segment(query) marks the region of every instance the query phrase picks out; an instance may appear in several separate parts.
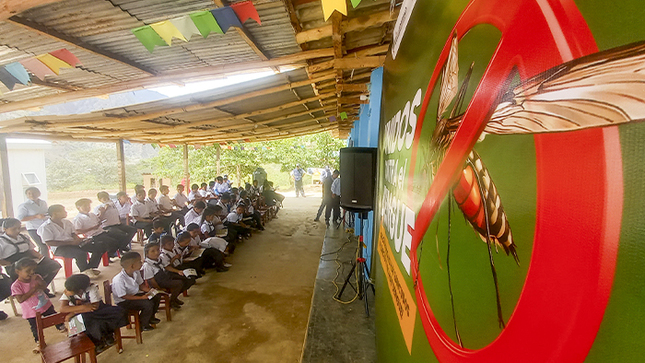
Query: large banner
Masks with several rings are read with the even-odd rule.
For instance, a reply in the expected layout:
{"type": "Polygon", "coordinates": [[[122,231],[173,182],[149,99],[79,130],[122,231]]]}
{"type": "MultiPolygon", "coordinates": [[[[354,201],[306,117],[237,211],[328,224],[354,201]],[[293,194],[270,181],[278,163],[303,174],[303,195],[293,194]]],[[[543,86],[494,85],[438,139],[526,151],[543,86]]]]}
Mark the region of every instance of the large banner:
{"type": "Polygon", "coordinates": [[[645,8],[640,0],[611,1],[583,0],[404,0],[385,67],[379,152],[380,166],[377,219],[377,345],[380,362],[632,362],[643,361],[645,328],[645,188],[645,104],[645,8]]]}

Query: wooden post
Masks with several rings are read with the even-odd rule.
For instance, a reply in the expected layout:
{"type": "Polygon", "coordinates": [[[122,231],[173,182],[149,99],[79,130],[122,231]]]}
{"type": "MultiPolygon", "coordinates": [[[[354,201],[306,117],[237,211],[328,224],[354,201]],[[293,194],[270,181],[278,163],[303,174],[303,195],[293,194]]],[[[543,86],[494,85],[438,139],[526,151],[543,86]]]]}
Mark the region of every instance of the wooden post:
{"type": "Polygon", "coordinates": [[[119,190],[122,191],[127,191],[126,178],[125,160],[124,151],[124,143],[123,139],[119,139],[116,144],[117,158],[118,168],[119,190]]]}
{"type": "Polygon", "coordinates": [[[243,186],[241,176],[241,167],[238,163],[237,168],[237,176],[238,188],[242,188],[243,186]]]}
{"type": "Polygon", "coordinates": [[[218,144],[216,151],[216,172],[217,176],[219,176],[221,175],[221,171],[220,156],[221,147],[218,144]]]}
{"type": "Polygon", "coordinates": [[[188,145],[184,143],[183,148],[183,152],[184,172],[184,177],[186,181],[186,190],[190,190],[190,177],[189,168],[188,149],[188,145]]]}
{"type": "Polygon", "coordinates": [[[11,189],[9,169],[8,156],[7,146],[5,137],[0,137],[0,153],[1,165],[0,165],[2,177],[0,178],[1,188],[2,193],[0,193],[2,213],[3,218],[14,217],[11,189]]]}

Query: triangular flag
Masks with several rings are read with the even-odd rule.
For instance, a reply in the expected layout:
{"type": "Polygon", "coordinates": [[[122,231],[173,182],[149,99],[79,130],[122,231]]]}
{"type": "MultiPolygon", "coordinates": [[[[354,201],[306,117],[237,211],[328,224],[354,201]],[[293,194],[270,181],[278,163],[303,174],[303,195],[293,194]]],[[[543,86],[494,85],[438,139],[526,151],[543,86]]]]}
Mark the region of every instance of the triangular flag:
{"type": "Polygon", "coordinates": [[[169,144],[167,145],[171,148],[176,148],[176,145],[174,144],[169,144]]]}
{"type": "Polygon", "coordinates": [[[78,64],[82,64],[78,58],[68,50],[63,48],[63,49],[58,50],[48,53],[51,55],[69,64],[73,67],[74,67],[78,64]]]}
{"type": "Polygon", "coordinates": [[[27,71],[22,64],[17,62],[6,64],[5,68],[14,78],[24,85],[29,85],[31,80],[29,75],[27,71]]]}
{"type": "Polygon", "coordinates": [[[13,90],[14,87],[16,83],[19,83],[19,81],[11,75],[11,73],[6,70],[5,67],[0,67],[0,82],[4,84],[10,91],[13,90]]]}
{"type": "Polygon", "coordinates": [[[148,25],[137,28],[130,30],[151,54],[156,46],[164,46],[168,45],[152,28],[151,26],[148,25]]]}
{"type": "Polygon", "coordinates": [[[150,145],[155,149],[157,149],[159,146],[158,145],[153,143],[153,144],[150,145]]]}
{"type": "Polygon", "coordinates": [[[341,112],[339,116],[340,116],[341,120],[344,120],[348,118],[348,117],[346,112],[341,112]]]}
{"type": "Polygon", "coordinates": [[[329,119],[330,122],[334,122],[338,120],[337,119],[336,116],[330,116],[329,119]]]}
{"type": "Polygon", "coordinates": [[[194,147],[195,150],[199,150],[201,149],[201,145],[199,144],[195,144],[194,147]]]}
{"type": "Polygon", "coordinates": [[[39,55],[35,57],[53,71],[56,75],[60,74],[60,68],[74,68],[70,64],[55,57],[47,53],[48,54],[39,55]]]}
{"type": "Polygon", "coordinates": [[[54,75],[54,72],[39,60],[35,58],[29,58],[19,61],[20,65],[21,64],[29,71],[34,75],[40,79],[44,81],[45,76],[50,75],[54,75]]]}
{"type": "Polygon", "coordinates": [[[172,42],[173,37],[180,39],[186,42],[188,41],[183,35],[170,21],[169,20],[158,22],[150,25],[155,32],[170,46],[172,42]]]}
{"type": "Polygon", "coordinates": [[[242,28],[242,24],[232,8],[230,7],[222,7],[224,8],[219,8],[211,10],[211,14],[212,13],[223,32],[226,33],[231,26],[235,27],[242,28]]]}
{"type": "Polygon", "coordinates": [[[165,145],[160,143],[159,145],[158,143],[159,148],[163,148],[165,145]]]}
{"type": "Polygon", "coordinates": [[[201,35],[201,33],[189,15],[186,15],[181,17],[169,20],[179,31],[183,35],[185,39],[190,39],[194,35],[201,35]]]}
{"type": "Polygon", "coordinates": [[[261,21],[257,10],[251,1],[245,1],[236,3],[230,5],[233,9],[238,17],[241,23],[243,23],[250,18],[254,20],[261,25],[261,21]]]}
{"type": "Polygon", "coordinates": [[[352,6],[355,8],[360,4],[362,0],[351,0],[352,6]]]}
{"type": "Polygon", "coordinates": [[[224,33],[218,24],[213,15],[210,11],[203,11],[189,14],[190,18],[193,20],[194,24],[198,29],[204,39],[212,32],[223,34],[224,33]]]}
{"type": "Polygon", "coordinates": [[[346,0],[321,0],[324,18],[326,22],[335,10],[339,11],[343,15],[347,16],[347,7],[346,0]]]}
{"type": "Polygon", "coordinates": [[[244,139],[244,142],[250,142],[250,139],[244,139]]]}

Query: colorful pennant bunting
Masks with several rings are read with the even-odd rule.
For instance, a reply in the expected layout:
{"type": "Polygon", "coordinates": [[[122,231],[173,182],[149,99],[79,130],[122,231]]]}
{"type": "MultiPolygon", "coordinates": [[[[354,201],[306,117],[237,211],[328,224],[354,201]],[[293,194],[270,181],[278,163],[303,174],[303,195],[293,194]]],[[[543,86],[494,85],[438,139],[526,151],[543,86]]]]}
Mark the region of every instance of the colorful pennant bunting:
{"type": "Polygon", "coordinates": [[[348,117],[346,112],[341,112],[339,116],[340,116],[341,120],[344,120],[348,118],[348,117]]]}
{"type": "Polygon", "coordinates": [[[351,1],[353,8],[355,8],[360,4],[362,0],[351,0],[351,1]]]}
{"type": "Polygon", "coordinates": [[[155,31],[151,26],[148,25],[137,28],[130,30],[151,54],[156,46],[166,46],[167,44],[155,31]]]}
{"type": "Polygon", "coordinates": [[[334,122],[338,120],[337,119],[336,116],[330,116],[329,119],[330,122],[334,122]]]}
{"type": "Polygon", "coordinates": [[[322,5],[324,20],[327,21],[334,11],[338,11],[343,15],[347,16],[347,7],[346,0],[322,0],[322,5]]]}
{"type": "Polygon", "coordinates": [[[209,10],[190,14],[189,15],[198,29],[204,39],[212,32],[223,34],[224,33],[218,24],[213,15],[209,10]]]}
{"type": "Polygon", "coordinates": [[[153,30],[170,46],[172,42],[172,37],[177,38],[187,42],[187,40],[184,36],[175,26],[171,21],[166,20],[156,23],[150,25],[153,30]]]}
{"type": "Polygon", "coordinates": [[[201,35],[200,30],[196,26],[194,22],[188,14],[179,18],[169,20],[179,31],[184,37],[184,38],[189,40],[194,35],[201,35]]]}
{"type": "Polygon", "coordinates": [[[31,81],[29,75],[27,71],[22,64],[17,62],[12,63],[8,64],[3,67],[18,81],[24,85],[29,85],[31,81]]]}
{"type": "Polygon", "coordinates": [[[52,75],[56,74],[48,67],[36,58],[27,58],[18,62],[22,65],[30,72],[38,78],[44,81],[45,76],[52,75]]]}
{"type": "Polygon", "coordinates": [[[237,27],[242,28],[242,24],[234,11],[231,7],[221,7],[223,8],[212,9],[211,12],[219,25],[223,32],[226,33],[230,27],[237,27]]]}
{"type": "Polygon", "coordinates": [[[199,144],[195,144],[194,147],[195,150],[200,150],[202,146],[199,144]]]}
{"type": "Polygon", "coordinates": [[[0,67],[0,82],[1,82],[11,91],[14,87],[16,83],[19,83],[17,79],[12,76],[10,72],[7,71],[4,67],[0,67]]]}
{"type": "Polygon", "coordinates": [[[47,54],[39,55],[35,57],[53,71],[56,75],[60,75],[60,68],[74,68],[70,64],[55,57],[48,53],[47,54]]]}
{"type": "Polygon", "coordinates": [[[58,50],[48,53],[51,55],[67,63],[72,67],[76,67],[77,64],[82,64],[78,58],[72,53],[68,50],[64,48],[59,50],[58,50]]]}
{"type": "Polygon", "coordinates": [[[235,12],[241,23],[245,23],[247,19],[252,19],[256,21],[261,26],[261,21],[257,10],[251,1],[244,1],[239,3],[231,4],[231,6],[235,12]]]}

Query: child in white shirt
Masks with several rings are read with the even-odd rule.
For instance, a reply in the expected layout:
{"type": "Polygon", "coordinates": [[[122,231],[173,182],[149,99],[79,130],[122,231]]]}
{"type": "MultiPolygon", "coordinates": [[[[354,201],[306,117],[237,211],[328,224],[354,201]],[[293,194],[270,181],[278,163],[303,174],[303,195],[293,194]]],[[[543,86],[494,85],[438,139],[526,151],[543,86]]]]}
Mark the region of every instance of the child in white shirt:
{"type": "Polygon", "coordinates": [[[127,201],[127,195],[123,192],[119,192],[117,195],[118,201],[113,202],[107,192],[102,191],[97,194],[97,199],[102,203],[95,208],[94,212],[100,219],[102,228],[112,233],[120,233],[124,236],[122,238],[128,241],[128,246],[121,251],[126,253],[129,249],[129,245],[136,233],[137,229],[126,224],[127,215],[130,213],[130,207],[127,202],[125,207],[119,203],[121,198],[127,201]],[[122,209],[126,209],[127,208],[122,218],[122,209]]]}
{"type": "Polygon", "coordinates": [[[186,225],[193,223],[200,225],[203,211],[206,207],[206,204],[202,201],[197,201],[192,209],[188,211],[184,217],[184,218],[186,225]]]}
{"type": "Polygon", "coordinates": [[[195,279],[189,279],[183,275],[183,271],[177,270],[176,272],[165,269],[160,258],[160,245],[156,243],[149,243],[143,248],[146,256],[142,269],[143,279],[147,281],[149,285],[157,289],[170,291],[170,303],[172,308],[177,310],[185,303],[177,298],[182,292],[187,290],[195,283],[195,279]]]}

